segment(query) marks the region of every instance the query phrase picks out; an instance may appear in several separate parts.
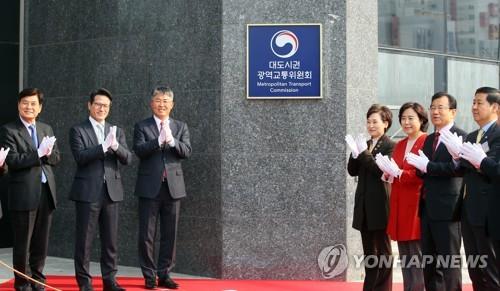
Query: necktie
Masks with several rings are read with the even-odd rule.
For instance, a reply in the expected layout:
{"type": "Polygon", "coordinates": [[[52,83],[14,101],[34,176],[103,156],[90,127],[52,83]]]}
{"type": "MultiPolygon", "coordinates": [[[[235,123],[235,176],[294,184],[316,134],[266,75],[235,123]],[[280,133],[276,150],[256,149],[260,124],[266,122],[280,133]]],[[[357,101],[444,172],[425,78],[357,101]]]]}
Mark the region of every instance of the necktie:
{"type": "Polygon", "coordinates": [[[484,134],[484,132],[482,128],[480,130],[479,128],[478,134],[476,138],[476,143],[480,143],[481,140],[484,134]]]}
{"type": "Polygon", "coordinates": [[[99,144],[103,144],[104,142],[104,129],[102,124],[97,124],[97,130],[98,128],[97,132],[98,132],[97,136],[99,144]]]}
{"type": "Polygon", "coordinates": [[[435,134],[432,146],[432,153],[434,154],[436,150],[439,140],[440,133],[439,132],[435,132],[435,134]]]}
{"type": "MultiPolygon", "coordinates": [[[[165,181],[167,177],[167,164],[164,149],[164,145],[163,143],[161,147],[162,149],[162,159],[164,167],[162,173],[162,181],[165,181]]],[[[162,131],[163,131],[164,121],[161,121],[160,124],[160,136],[162,131]]]]}
{"type": "MultiPolygon", "coordinates": [[[[36,129],[34,125],[32,124],[33,125],[29,125],[30,132],[33,143],[34,144],[36,149],[38,149],[38,140],[36,132],[36,129]]],[[[47,179],[43,171],[43,167],[42,169],[41,182],[44,183],[48,182],[47,181],[47,179]]]]}

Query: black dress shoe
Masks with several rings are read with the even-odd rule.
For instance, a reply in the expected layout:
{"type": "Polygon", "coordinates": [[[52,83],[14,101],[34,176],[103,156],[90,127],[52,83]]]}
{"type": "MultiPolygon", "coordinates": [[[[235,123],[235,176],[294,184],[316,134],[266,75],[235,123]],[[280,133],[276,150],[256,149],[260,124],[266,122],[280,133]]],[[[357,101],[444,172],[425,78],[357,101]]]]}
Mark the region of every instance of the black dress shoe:
{"type": "Polygon", "coordinates": [[[165,287],[169,289],[177,289],[179,286],[179,284],[173,281],[170,277],[165,277],[167,278],[162,278],[158,280],[158,286],[163,287],[165,287]]]}
{"type": "Polygon", "coordinates": [[[103,291],[125,291],[126,289],[122,287],[115,281],[114,282],[108,283],[104,283],[103,286],[103,291]]]}
{"type": "Polygon", "coordinates": [[[145,288],[151,290],[157,289],[155,288],[157,287],[156,280],[154,279],[145,279],[145,288]]]}

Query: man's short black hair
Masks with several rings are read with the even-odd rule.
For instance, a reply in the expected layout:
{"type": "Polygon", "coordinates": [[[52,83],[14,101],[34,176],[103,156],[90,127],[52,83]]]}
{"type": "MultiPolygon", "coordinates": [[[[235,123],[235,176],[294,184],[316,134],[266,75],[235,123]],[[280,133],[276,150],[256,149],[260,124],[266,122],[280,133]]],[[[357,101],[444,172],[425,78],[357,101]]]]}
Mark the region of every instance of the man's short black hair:
{"type": "Polygon", "coordinates": [[[96,95],[102,95],[108,97],[110,101],[112,101],[112,97],[111,92],[104,88],[100,88],[91,92],[89,96],[89,101],[92,105],[93,103],[96,95]]]}
{"type": "Polygon", "coordinates": [[[44,95],[42,91],[40,89],[36,88],[24,88],[19,94],[18,99],[18,103],[24,98],[30,96],[37,95],[38,99],[40,105],[42,105],[44,100],[44,95]]]}
{"type": "Polygon", "coordinates": [[[500,104],[500,90],[497,89],[492,87],[481,87],[476,90],[475,94],[481,93],[483,94],[487,94],[487,96],[486,98],[489,104],[492,105],[495,103],[496,103],[500,104]]]}
{"type": "Polygon", "coordinates": [[[437,92],[432,96],[431,101],[431,102],[435,100],[436,99],[443,97],[447,97],[449,104],[449,109],[457,109],[457,103],[456,99],[452,95],[447,93],[448,92],[439,91],[441,92],[437,92]]]}

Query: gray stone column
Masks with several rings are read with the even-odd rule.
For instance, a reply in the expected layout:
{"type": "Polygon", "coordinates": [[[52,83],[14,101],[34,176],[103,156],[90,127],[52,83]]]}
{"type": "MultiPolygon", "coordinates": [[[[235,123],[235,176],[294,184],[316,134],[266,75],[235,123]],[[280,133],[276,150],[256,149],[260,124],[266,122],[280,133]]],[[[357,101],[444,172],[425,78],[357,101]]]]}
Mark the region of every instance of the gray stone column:
{"type": "MultiPolygon", "coordinates": [[[[375,103],[377,99],[378,45],[378,26],[377,1],[366,1],[348,0],[346,7],[346,104],[345,110],[348,112],[346,122],[346,132],[351,134],[358,133],[366,133],[366,112],[371,104],[375,103]]],[[[346,183],[346,198],[347,202],[346,225],[346,230],[348,245],[348,250],[350,261],[349,270],[347,274],[347,280],[361,280],[365,277],[363,268],[356,268],[354,259],[352,259],[354,255],[359,256],[363,254],[360,233],[351,227],[353,214],[354,196],[357,180],[346,174],[347,178],[346,183]]],[[[346,154],[350,154],[348,148],[346,154]]]]}
{"type": "MultiPolygon", "coordinates": [[[[346,50],[345,1],[323,1],[275,0],[263,1],[223,0],[221,128],[222,225],[223,261],[222,274],[223,278],[322,279],[316,258],[324,247],[346,242],[346,207],[346,195],[345,152],[344,139],[346,123],[346,50]],[[321,23],[323,27],[323,100],[246,100],[246,42],[246,25],[251,23],[321,23]]],[[[345,274],[336,278],[345,279],[345,274]]]]}

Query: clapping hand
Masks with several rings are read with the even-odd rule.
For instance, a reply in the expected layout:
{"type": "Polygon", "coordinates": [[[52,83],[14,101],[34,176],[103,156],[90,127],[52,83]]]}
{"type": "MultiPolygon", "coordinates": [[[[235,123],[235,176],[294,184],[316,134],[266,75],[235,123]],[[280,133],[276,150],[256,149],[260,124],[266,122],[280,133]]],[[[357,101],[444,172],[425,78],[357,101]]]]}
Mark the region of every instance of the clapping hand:
{"type": "Polygon", "coordinates": [[[359,156],[359,151],[355,140],[352,135],[349,134],[345,136],[345,140],[352,153],[353,158],[357,158],[358,154],[359,156]]]}
{"type": "Polygon", "coordinates": [[[394,178],[397,178],[401,176],[402,172],[402,171],[397,164],[392,158],[390,160],[387,155],[383,155],[379,152],[375,157],[375,161],[378,166],[383,173],[384,171],[384,175],[383,177],[387,176],[389,177],[388,182],[392,182],[394,178]]]}
{"type": "Polygon", "coordinates": [[[486,158],[486,154],[483,149],[481,145],[476,143],[474,144],[469,143],[471,142],[465,142],[462,147],[462,151],[459,155],[466,160],[468,160],[474,167],[479,168],[483,159],[486,158]]]}
{"type": "Polygon", "coordinates": [[[366,141],[363,135],[359,134],[355,139],[352,135],[348,134],[347,136],[346,134],[345,140],[352,153],[352,157],[355,159],[357,158],[359,154],[367,149],[367,146],[366,141]]]}
{"type": "Polygon", "coordinates": [[[363,134],[358,134],[357,138],[356,139],[356,143],[360,154],[361,153],[368,149],[367,143],[365,137],[364,138],[363,134]]]}
{"type": "Polygon", "coordinates": [[[50,156],[54,145],[56,140],[57,139],[53,136],[51,137],[45,136],[40,144],[38,148],[38,155],[40,158],[44,156],[50,156]]]}
{"type": "Polygon", "coordinates": [[[10,151],[10,148],[4,149],[3,146],[0,150],[0,167],[3,167],[5,162],[5,160],[9,151],[10,151]]]}
{"type": "Polygon", "coordinates": [[[159,145],[162,146],[166,143],[167,133],[166,128],[164,127],[162,127],[159,134],[158,141],[159,145]]]}
{"type": "Polygon", "coordinates": [[[114,151],[116,151],[118,149],[119,145],[117,138],[117,127],[115,126],[111,126],[110,128],[110,132],[112,140],[110,146],[110,148],[114,151]]]}
{"type": "Polygon", "coordinates": [[[164,128],[166,133],[165,138],[165,142],[168,144],[170,144],[174,139],[170,128],[168,122],[164,128]]]}
{"type": "Polygon", "coordinates": [[[429,162],[429,160],[422,150],[418,150],[419,155],[409,152],[406,158],[406,159],[410,165],[414,166],[416,168],[422,172],[425,173],[427,172],[427,166],[429,162]]]}
{"type": "Polygon", "coordinates": [[[445,145],[448,151],[452,156],[455,160],[459,159],[462,146],[463,143],[462,136],[458,136],[456,132],[452,133],[448,130],[441,130],[440,132],[440,136],[441,140],[445,145]]]}

